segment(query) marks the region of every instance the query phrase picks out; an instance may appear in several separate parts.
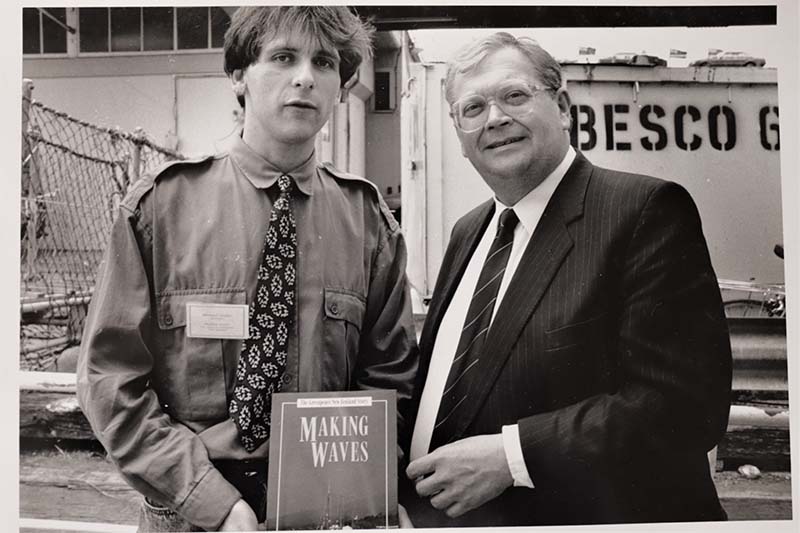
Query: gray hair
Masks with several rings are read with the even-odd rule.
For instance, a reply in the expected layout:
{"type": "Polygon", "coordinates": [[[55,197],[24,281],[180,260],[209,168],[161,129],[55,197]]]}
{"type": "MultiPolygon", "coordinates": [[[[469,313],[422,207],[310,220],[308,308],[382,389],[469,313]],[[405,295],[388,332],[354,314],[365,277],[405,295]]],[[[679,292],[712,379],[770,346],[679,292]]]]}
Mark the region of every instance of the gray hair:
{"type": "Polygon", "coordinates": [[[544,88],[556,91],[562,87],[563,80],[561,67],[558,62],[533,39],[526,37],[516,37],[506,32],[498,32],[486,37],[477,39],[460,50],[448,64],[445,80],[445,96],[448,103],[452,105],[455,99],[453,92],[454,81],[457,76],[474,70],[489,54],[505,48],[512,48],[520,51],[531,61],[533,70],[544,85],[544,88]]]}

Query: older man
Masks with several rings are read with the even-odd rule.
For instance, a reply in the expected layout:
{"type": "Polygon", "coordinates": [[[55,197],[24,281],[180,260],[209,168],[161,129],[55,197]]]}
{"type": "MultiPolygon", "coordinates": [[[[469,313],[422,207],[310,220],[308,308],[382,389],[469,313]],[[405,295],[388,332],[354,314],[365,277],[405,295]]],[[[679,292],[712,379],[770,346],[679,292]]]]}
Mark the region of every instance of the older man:
{"type": "Polygon", "coordinates": [[[569,145],[570,102],[558,63],[532,40],[499,33],[473,43],[449,65],[445,92],[463,152],[495,195],[457,221],[442,264],[420,343],[423,386],[407,474],[414,482],[418,499],[408,504],[415,526],[473,526],[724,520],[706,457],[725,431],[730,401],[731,352],[721,300],[696,208],[688,193],[676,183],[596,167],[569,145]]]}
{"type": "MultiPolygon", "coordinates": [[[[93,429],[129,483],[145,496],[140,529],[153,531],[254,530],[264,520],[271,392],[383,388],[397,390],[399,414],[405,413],[417,367],[417,351],[405,272],[406,250],[399,228],[373,184],[317,162],[314,151],[316,134],[330,116],[340,89],[369,55],[371,30],[344,6],[241,7],[233,17],[225,42],[225,69],[244,108],[244,128],[218,156],[178,162],[138,182],[122,204],[101,269],[86,326],[78,372],[78,397],[93,429]]],[[[401,415],[399,434],[407,427],[401,415]]]]}

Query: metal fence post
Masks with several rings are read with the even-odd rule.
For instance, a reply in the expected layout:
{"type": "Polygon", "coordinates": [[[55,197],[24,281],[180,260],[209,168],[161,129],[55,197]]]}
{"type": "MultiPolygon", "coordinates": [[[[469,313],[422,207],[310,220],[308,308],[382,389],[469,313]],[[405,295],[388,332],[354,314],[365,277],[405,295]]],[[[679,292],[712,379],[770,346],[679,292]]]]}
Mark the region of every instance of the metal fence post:
{"type": "Polygon", "coordinates": [[[30,106],[34,85],[32,80],[28,79],[23,79],[22,84],[22,117],[21,128],[23,139],[23,155],[22,153],[23,160],[29,154],[30,150],[27,138],[27,133],[29,120],[30,106]]]}
{"type": "Polygon", "coordinates": [[[145,137],[143,128],[138,127],[134,129],[134,143],[131,160],[130,184],[135,183],[140,178],[141,164],[141,153],[143,141],[145,137]]]}
{"type": "Polygon", "coordinates": [[[22,86],[22,118],[21,125],[22,147],[21,195],[25,204],[20,212],[23,218],[20,223],[24,225],[25,231],[24,241],[25,266],[26,278],[31,279],[36,275],[35,263],[38,252],[37,231],[39,222],[37,201],[33,175],[36,171],[33,150],[28,136],[32,95],[34,87],[33,81],[29,79],[23,79],[22,86]]]}

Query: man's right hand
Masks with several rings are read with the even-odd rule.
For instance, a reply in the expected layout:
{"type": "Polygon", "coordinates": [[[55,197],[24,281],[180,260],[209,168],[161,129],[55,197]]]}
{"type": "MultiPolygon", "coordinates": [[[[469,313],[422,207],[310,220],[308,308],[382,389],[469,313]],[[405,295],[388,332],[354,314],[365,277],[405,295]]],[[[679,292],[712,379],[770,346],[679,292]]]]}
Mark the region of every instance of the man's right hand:
{"type": "Polygon", "coordinates": [[[239,499],[234,505],[228,515],[220,526],[219,531],[258,531],[258,526],[257,517],[252,509],[243,499],[239,499]]]}

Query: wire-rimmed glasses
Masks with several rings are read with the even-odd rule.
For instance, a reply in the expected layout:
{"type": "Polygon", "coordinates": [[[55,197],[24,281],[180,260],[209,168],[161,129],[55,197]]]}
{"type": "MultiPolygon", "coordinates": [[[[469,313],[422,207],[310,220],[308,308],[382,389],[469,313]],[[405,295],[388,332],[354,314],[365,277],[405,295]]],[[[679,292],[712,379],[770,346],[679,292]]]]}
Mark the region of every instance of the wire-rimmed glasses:
{"type": "Polygon", "coordinates": [[[525,80],[514,79],[504,81],[491,91],[492,96],[488,97],[478,93],[466,95],[452,104],[451,111],[457,127],[466,134],[479,130],[484,126],[488,119],[491,103],[494,102],[503,112],[512,117],[519,118],[531,113],[534,108],[535,99],[538,93],[546,92],[550,90],[536,87],[525,80]]]}

